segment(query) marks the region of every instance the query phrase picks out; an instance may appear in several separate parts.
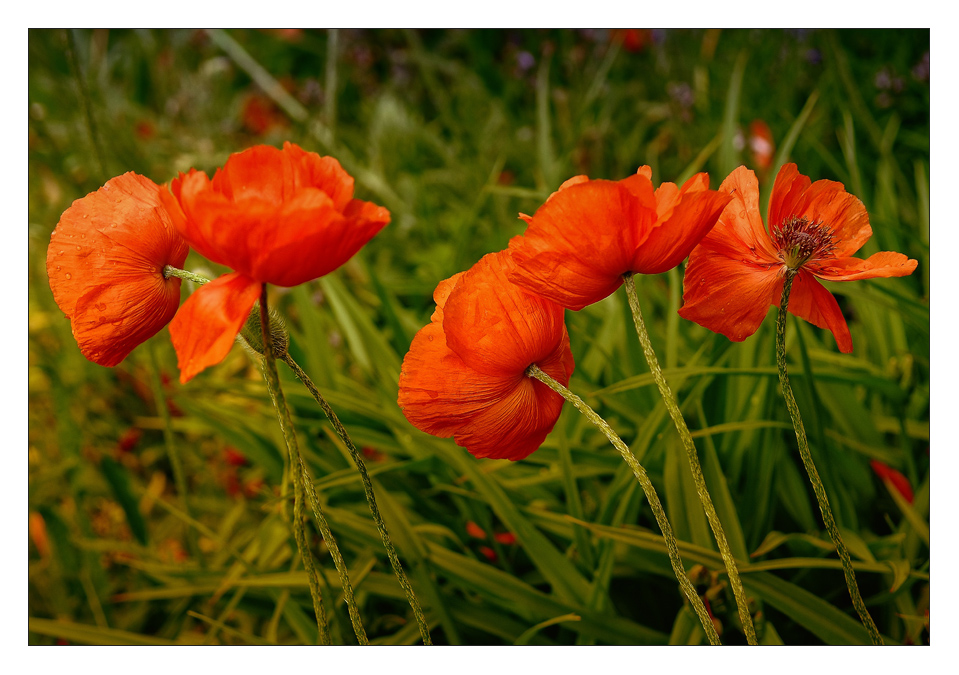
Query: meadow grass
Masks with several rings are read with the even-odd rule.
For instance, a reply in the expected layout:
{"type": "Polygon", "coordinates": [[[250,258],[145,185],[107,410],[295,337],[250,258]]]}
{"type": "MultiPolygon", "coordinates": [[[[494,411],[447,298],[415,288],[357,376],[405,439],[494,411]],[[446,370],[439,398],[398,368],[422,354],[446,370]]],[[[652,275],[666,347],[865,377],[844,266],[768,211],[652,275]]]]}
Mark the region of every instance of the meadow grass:
{"type": "MultiPolygon", "coordinates": [[[[283,315],[291,334],[290,354],[311,377],[365,456],[377,500],[436,644],[698,644],[706,637],[679,589],[653,516],[629,469],[601,434],[569,405],[540,449],[524,461],[476,460],[449,439],[436,439],[411,427],[396,404],[400,365],[416,331],[430,320],[435,285],[503,247],[559,184],[575,174],[619,180],[647,163],[657,184],[708,170],[713,188],[744,162],[759,174],[763,211],[779,165],[792,160],[806,176],[840,181],[867,205],[874,234],[859,256],[892,249],[920,261],[913,276],[829,285],[849,322],[856,351],[840,355],[830,333],[791,317],[787,325],[787,360],[813,454],[855,568],[863,597],[887,644],[929,642],[929,31],[670,30],[625,35],[603,30],[31,31],[29,39],[29,591],[31,644],[315,644],[318,637],[308,583],[294,542],[286,451],[265,384],[250,356],[237,345],[226,360],[181,386],[167,329],[111,370],[83,358],[49,289],[44,262],[51,231],[68,205],[122,172],[135,171],[161,183],[192,167],[211,172],[231,154],[256,144],[289,142],[338,158],[356,180],[357,196],[388,207],[393,221],[344,267],[294,289],[270,288],[270,304],[283,315]],[[770,127],[776,150],[764,169],[750,149],[750,124],[756,119],[770,127]],[[910,503],[873,473],[871,459],[902,471],[915,492],[910,503]],[[164,434],[183,468],[180,481],[164,434]]],[[[733,343],[677,316],[682,294],[682,268],[635,279],[650,337],[689,427],[748,597],[761,644],[870,644],[847,595],[840,562],[820,519],[778,386],[772,316],[745,342],[733,343]]],[[[708,600],[724,644],[745,644],[734,601],[681,445],[637,343],[626,296],[621,292],[566,318],[576,365],[569,387],[608,421],[645,467],[662,498],[692,580],[708,600]]],[[[417,644],[421,634],[383,548],[349,452],[302,384],[283,363],[277,364],[304,458],[346,564],[371,644],[417,644]]],[[[334,644],[355,644],[340,584],[325,544],[307,522],[334,644]]],[[[211,277],[225,271],[191,253],[185,268],[211,277]]]]}

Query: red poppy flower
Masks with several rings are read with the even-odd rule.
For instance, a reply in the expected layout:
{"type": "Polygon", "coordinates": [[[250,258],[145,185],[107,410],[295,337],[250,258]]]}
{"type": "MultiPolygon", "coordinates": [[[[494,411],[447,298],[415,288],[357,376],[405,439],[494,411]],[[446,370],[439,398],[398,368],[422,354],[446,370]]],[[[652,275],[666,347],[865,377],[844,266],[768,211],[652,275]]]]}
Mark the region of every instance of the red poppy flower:
{"type": "Polygon", "coordinates": [[[692,177],[680,188],[671,183],[664,183],[655,191],[651,182],[651,169],[645,165],[634,175],[621,181],[590,180],[585,176],[577,176],[566,181],[532,217],[520,214],[529,225],[524,235],[509,242],[518,269],[510,280],[567,308],[579,310],[608,296],[621,285],[625,273],[657,274],[673,268],[683,260],[715,223],[730,197],[708,189],[709,176],[703,172],[692,177]]]}
{"type": "Polygon", "coordinates": [[[353,198],[353,180],[335,159],[307,152],[292,143],[285,143],[282,151],[269,146],[257,146],[231,156],[210,180],[205,173],[194,170],[180,175],[162,195],[173,215],[176,227],[200,254],[235,271],[200,287],[185,303],[170,326],[183,382],[224,359],[265,283],[289,287],[323,276],[341,266],[390,221],[389,212],[383,207],[353,198]]]}
{"type": "Polygon", "coordinates": [[[733,197],[714,228],[691,253],[684,279],[684,304],[678,314],[734,341],[742,341],[756,331],[772,305],[779,306],[787,268],[797,270],[787,311],[833,333],[841,352],[850,353],[853,347],[849,329],[834,297],[816,280],[845,281],[877,277],[896,277],[911,274],[918,263],[897,252],[879,252],[864,260],[851,257],[873,234],[862,201],[847,193],[841,183],[827,180],[812,181],[799,173],[795,164],[783,165],[776,178],[768,208],[768,232],[760,215],[758,182],[754,173],[742,166],[731,172],[719,189],[733,197]]]}
{"type": "Polygon", "coordinates": [[[179,235],[159,198],[159,187],[148,178],[130,172],[107,181],[103,187],[74,202],[63,214],[52,235],[47,254],[47,271],[55,302],[70,320],[73,334],[84,356],[95,363],[105,366],[116,366],[136,347],[167,325],[176,313],[180,298],[180,279],[164,277],[163,270],[166,265],[181,266],[189,251],[187,244],[179,235]]]}
{"type": "Polygon", "coordinates": [[[870,460],[870,465],[876,475],[883,481],[888,481],[908,503],[912,504],[914,500],[914,494],[908,479],[900,472],[877,460],[870,460]]]}
{"type": "Polygon", "coordinates": [[[561,307],[508,282],[509,273],[515,268],[508,250],[487,255],[470,269],[439,283],[433,296],[437,306],[430,323],[417,333],[401,367],[398,402],[408,420],[419,429],[436,436],[449,437],[477,457],[523,459],[539,447],[553,427],[561,411],[564,399],[540,382],[525,375],[526,369],[534,363],[556,380],[567,385],[574,366],[561,307]]]}

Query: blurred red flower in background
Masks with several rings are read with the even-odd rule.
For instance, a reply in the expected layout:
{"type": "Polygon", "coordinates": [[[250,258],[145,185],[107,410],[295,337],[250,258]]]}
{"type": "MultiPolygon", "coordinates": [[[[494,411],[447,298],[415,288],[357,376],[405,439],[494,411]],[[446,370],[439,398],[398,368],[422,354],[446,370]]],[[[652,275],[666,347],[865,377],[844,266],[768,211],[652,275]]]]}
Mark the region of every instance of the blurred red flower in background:
{"type": "Polygon", "coordinates": [[[403,363],[400,376],[398,402],[408,420],[419,429],[436,436],[449,437],[477,457],[522,459],[537,449],[554,426],[564,402],[562,397],[524,373],[532,363],[566,386],[574,366],[561,306],[510,283],[508,277],[515,267],[507,250],[482,257],[471,269],[439,283],[433,296],[437,306],[428,325],[417,333],[403,363]]]}
{"type": "Polygon", "coordinates": [[[159,199],[159,187],[148,178],[129,172],[110,180],[101,188],[76,201],[64,212],[52,234],[47,254],[47,271],[55,302],[70,320],[73,334],[84,356],[95,363],[105,366],[116,366],[137,346],[155,334],[171,321],[179,306],[181,281],[177,278],[164,278],[163,268],[167,265],[181,267],[189,251],[188,245],[177,232],[166,209],[159,199]]]}
{"type": "Polygon", "coordinates": [[[219,363],[227,354],[260,293],[263,282],[288,287],[316,279],[340,267],[390,221],[389,212],[383,207],[353,198],[353,180],[335,159],[308,152],[287,142],[282,150],[262,145],[231,155],[223,168],[217,170],[212,180],[195,169],[173,180],[169,190],[161,193],[177,228],[201,255],[236,270],[200,287],[184,304],[169,327],[184,383],[209,366],[219,363]]]}
{"type": "Polygon", "coordinates": [[[764,172],[771,167],[775,150],[772,133],[768,125],[765,121],[757,119],[752,121],[749,128],[749,139],[748,143],[754,165],[764,172]]]}
{"type": "Polygon", "coordinates": [[[706,173],[695,174],[680,187],[668,182],[653,190],[650,167],[644,166],[634,175],[620,181],[590,180],[585,176],[577,176],[564,182],[531,217],[521,213],[528,226],[524,235],[512,239],[509,244],[517,267],[510,280],[567,308],[579,310],[608,296],[621,286],[625,273],[657,274],[673,268],[683,260],[715,223],[730,197],[708,189],[709,179],[706,173]]]}
{"type": "Polygon", "coordinates": [[[684,279],[684,302],[679,314],[734,341],[742,341],[756,331],[772,305],[779,306],[787,269],[797,271],[787,311],[821,328],[831,330],[842,353],[851,353],[853,346],[848,327],[835,298],[816,280],[845,281],[868,278],[905,276],[912,273],[918,263],[897,252],[879,252],[865,260],[849,257],[872,236],[868,215],[861,201],[845,191],[843,184],[827,180],[812,181],[799,173],[795,164],[785,164],[777,176],[768,207],[768,231],[759,212],[759,189],[755,173],[741,165],[723,181],[720,191],[733,196],[716,226],[691,253],[684,279]]]}
{"type": "Polygon", "coordinates": [[[884,481],[888,481],[891,485],[908,503],[912,504],[914,500],[914,495],[913,490],[907,478],[900,472],[877,460],[870,460],[870,466],[879,478],[884,481]]]}

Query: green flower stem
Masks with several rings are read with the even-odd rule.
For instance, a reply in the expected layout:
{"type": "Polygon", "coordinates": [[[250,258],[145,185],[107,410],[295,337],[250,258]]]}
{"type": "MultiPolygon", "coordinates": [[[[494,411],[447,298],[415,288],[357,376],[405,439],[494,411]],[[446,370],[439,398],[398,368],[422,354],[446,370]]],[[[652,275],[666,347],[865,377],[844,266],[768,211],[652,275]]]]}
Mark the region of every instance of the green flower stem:
{"type": "Polygon", "coordinates": [[[716,630],[701,597],[697,593],[686,572],[679,551],[676,539],[654,487],[645,470],[628,447],[604,419],[581,399],[534,364],[526,369],[526,374],[542,382],[566,399],[603,432],[611,443],[619,452],[636,477],[644,492],[663,535],[673,570],[683,591],[700,620],[711,644],[716,645],[721,644],[716,630]]]}
{"type": "Polygon", "coordinates": [[[211,281],[211,280],[199,275],[183,270],[174,267],[170,265],[166,265],[163,269],[164,278],[175,277],[189,280],[202,285],[211,281]]]}
{"type": "Polygon", "coordinates": [[[428,624],[424,614],[416,598],[412,587],[405,573],[392,542],[386,525],[377,506],[372,484],[364,462],[348,434],[331,407],[323,397],[309,377],[287,352],[282,358],[307,388],[320,406],[333,426],[336,433],[346,446],[360,474],[369,508],[376,525],[397,579],[405,592],[407,599],[417,621],[424,645],[432,645],[428,624]]]}
{"type": "MultiPolygon", "coordinates": [[[[267,312],[267,289],[264,283],[261,293],[260,308],[264,342],[267,347],[264,351],[264,374],[272,401],[277,412],[280,425],[288,451],[290,463],[290,470],[294,485],[294,501],[293,524],[294,535],[301,558],[308,576],[310,590],[320,636],[321,643],[329,646],[332,642],[314,562],[307,542],[303,519],[303,507],[305,492],[300,456],[291,416],[280,385],[270,342],[269,323],[267,312]]],[[[330,544],[332,538],[326,529],[323,533],[324,539],[330,544]]]]}
{"type": "MultiPolygon", "coordinates": [[[[158,360],[155,345],[151,344],[148,349],[150,357],[150,382],[157,410],[163,424],[164,441],[167,454],[173,473],[174,481],[182,503],[184,512],[191,518],[193,518],[186,480],[178,450],[173,437],[171,416],[167,404],[167,400],[163,391],[158,360]]],[[[187,528],[186,536],[187,546],[192,557],[199,562],[201,568],[205,568],[206,563],[198,544],[195,531],[191,528],[187,528]]]]}
{"type": "Polygon", "coordinates": [[[835,521],[824,487],[812,458],[798,405],[788,379],[785,349],[785,336],[787,309],[791,288],[797,272],[788,269],[785,280],[776,325],[776,355],[780,384],[796,435],[801,458],[817,498],[824,523],[836,547],[843,567],[846,584],[854,606],[871,637],[873,644],[882,645],[883,640],[860,594],[849,554],[835,521]]]}
{"type": "Polygon", "coordinates": [[[758,645],[752,618],[736,563],[728,543],[720,520],[708,491],[695,446],[676,399],[664,377],[644,324],[632,273],[624,274],[625,286],[637,334],[649,366],[660,393],[683,443],[700,500],[716,540],[725,565],[737,605],[740,619],[749,645],[758,645]]]}

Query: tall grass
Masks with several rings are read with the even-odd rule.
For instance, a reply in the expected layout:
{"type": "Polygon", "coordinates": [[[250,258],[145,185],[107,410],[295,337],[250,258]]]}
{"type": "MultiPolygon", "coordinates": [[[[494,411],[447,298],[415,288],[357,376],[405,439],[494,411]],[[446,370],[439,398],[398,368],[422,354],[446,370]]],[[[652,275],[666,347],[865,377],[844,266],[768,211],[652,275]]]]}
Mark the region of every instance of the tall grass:
{"type": "MultiPolygon", "coordinates": [[[[343,269],[293,290],[274,289],[269,302],[287,318],[293,358],[309,373],[365,455],[380,506],[437,644],[704,644],[702,629],[678,590],[657,526],[630,472],[603,436],[569,406],[541,449],[522,462],[477,460],[451,442],[414,430],[396,405],[399,366],[416,330],[429,321],[434,286],[507,242],[560,182],[574,175],[621,179],[648,163],[658,183],[709,170],[714,188],[739,163],[758,169],[764,203],[779,165],[794,160],[805,175],[841,181],[866,204],[875,234],[861,254],[894,249],[920,261],[914,276],[831,285],[849,322],[856,351],[839,355],[830,333],[793,319],[787,326],[787,358],[812,449],[870,611],[888,643],[924,643],[929,637],[929,138],[928,31],[644,31],[642,47],[604,31],[262,31],[31,31],[29,41],[29,377],[30,643],[35,644],[315,644],[318,634],[284,499],[284,447],[262,378],[241,348],[185,386],[177,384],[176,360],[166,329],[112,370],[85,361],[47,285],[44,263],[50,233],[68,204],[128,169],[162,182],[191,167],[211,171],[248,145],[288,141],[338,158],[357,180],[357,195],[390,208],[394,221],[343,269]],[[758,118],[770,126],[778,152],[765,170],[750,153],[749,124],[758,118]],[[872,472],[870,459],[902,471],[916,493],[910,504],[872,472]],[[175,484],[160,406],[167,406],[190,501],[175,484]],[[163,400],[151,386],[151,349],[161,369],[163,400]]],[[[736,344],[679,318],[682,273],[637,278],[648,329],[691,430],[764,644],[869,644],[845,591],[841,566],[815,509],[777,386],[771,318],[749,340],[736,344]]],[[[569,386],[610,422],[647,469],[665,503],[687,565],[720,625],[724,644],[744,644],[737,611],[678,439],[643,361],[625,298],[621,293],[566,317],[577,367],[569,386]]],[[[319,497],[344,556],[371,644],[418,643],[417,624],[387,560],[350,456],[307,391],[282,364],[279,375],[319,497]]],[[[355,643],[336,572],[322,541],[311,529],[334,644],[355,643]]],[[[191,255],[189,270],[221,271],[191,255]]]]}

